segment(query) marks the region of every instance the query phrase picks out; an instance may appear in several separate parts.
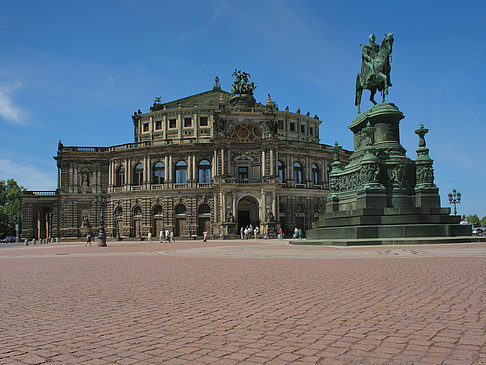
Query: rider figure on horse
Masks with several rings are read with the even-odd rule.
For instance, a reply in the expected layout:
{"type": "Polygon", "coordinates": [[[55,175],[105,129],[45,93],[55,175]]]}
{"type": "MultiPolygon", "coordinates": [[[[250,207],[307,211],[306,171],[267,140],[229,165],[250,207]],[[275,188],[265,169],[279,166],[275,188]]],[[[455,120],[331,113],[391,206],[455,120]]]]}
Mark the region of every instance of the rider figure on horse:
{"type": "Polygon", "coordinates": [[[375,69],[374,65],[375,59],[380,49],[379,45],[375,43],[376,37],[372,32],[369,37],[369,43],[365,44],[362,49],[362,61],[361,72],[360,74],[362,78],[362,84],[364,85],[368,83],[373,75],[375,75],[375,69]]]}

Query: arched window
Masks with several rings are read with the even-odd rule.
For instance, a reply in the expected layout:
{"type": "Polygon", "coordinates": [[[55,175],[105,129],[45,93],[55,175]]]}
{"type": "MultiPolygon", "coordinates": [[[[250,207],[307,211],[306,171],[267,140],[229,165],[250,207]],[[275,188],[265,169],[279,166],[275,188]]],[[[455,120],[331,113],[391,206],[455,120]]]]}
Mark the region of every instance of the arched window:
{"type": "Polygon", "coordinates": [[[211,179],[211,163],[207,160],[201,160],[198,167],[199,169],[199,180],[197,180],[201,183],[209,183],[211,179]]]}
{"type": "Polygon", "coordinates": [[[137,206],[134,210],[134,219],[139,220],[141,220],[143,215],[142,212],[142,210],[140,206],[137,206]]]}
{"type": "Polygon", "coordinates": [[[154,217],[161,217],[163,214],[163,210],[161,206],[160,205],[156,205],[153,209],[153,213],[154,217]]]}
{"type": "Polygon", "coordinates": [[[116,171],[115,184],[116,187],[120,187],[124,185],[125,185],[125,167],[122,165],[118,167],[116,171]]]}
{"type": "Polygon", "coordinates": [[[304,213],[304,209],[302,205],[301,204],[297,204],[295,208],[295,213],[299,214],[303,214],[304,213]]]}
{"type": "Polygon", "coordinates": [[[164,163],[160,162],[156,162],[153,166],[152,183],[155,184],[161,184],[164,182],[165,174],[165,168],[164,163]]]}
{"type": "Polygon", "coordinates": [[[143,181],[143,165],[140,163],[138,163],[133,170],[133,185],[141,185],[143,181]]]}
{"type": "Polygon", "coordinates": [[[319,169],[317,165],[316,164],[312,164],[312,178],[313,184],[317,185],[320,184],[319,169]]]}
{"type": "Polygon", "coordinates": [[[294,168],[294,180],[295,184],[303,184],[303,171],[302,166],[299,162],[295,162],[293,166],[294,168]]]}
{"type": "Polygon", "coordinates": [[[278,175],[281,183],[283,183],[285,179],[285,173],[284,164],[280,161],[278,161],[278,175]]]}
{"type": "Polygon", "coordinates": [[[203,204],[199,207],[198,212],[199,214],[203,214],[210,213],[210,208],[208,204],[203,204]]]}
{"type": "Polygon", "coordinates": [[[279,204],[279,214],[284,215],[286,210],[286,208],[283,204],[279,204]]]}
{"type": "Polygon", "coordinates": [[[187,165],[186,161],[182,160],[181,160],[176,163],[175,168],[175,182],[178,183],[187,183],[187,165]]]}
{"type": "Polygon", "coordinates": [[[176,206],[175,211],[176,214],[185,214],[186,212],[186,207],[182,204],[180,204],[176,206]]]}
{"type": "Polygon", "coordinates": [[[115,210],[114,215],[116,220],[121,219],[122,217],[123,211],[121,207],[117,207],[115,210]]]}

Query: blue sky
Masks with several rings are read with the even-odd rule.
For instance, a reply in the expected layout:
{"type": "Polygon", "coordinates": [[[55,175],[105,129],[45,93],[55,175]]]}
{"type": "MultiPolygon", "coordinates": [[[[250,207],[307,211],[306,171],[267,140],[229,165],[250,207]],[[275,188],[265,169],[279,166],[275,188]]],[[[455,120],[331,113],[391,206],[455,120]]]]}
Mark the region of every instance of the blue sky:
{"type": "MultiPolygon", "coordinates": [[[[347,149],[353,149],[352,134],[347,127],[356,115],[354,104],[355,77],[360,67],[360,44],[367,42],[369,33],[375,33],[379,44],[385,32],[395,32],[389,101],[395,103],[407,117],[401,122],[401,141],[411,159],[415,159],[418,139],[414,132],[421,122],[431,131],[426,138],[434,162],[436,182],[440,189],[442,205],[448,206],[447,195],[454,187],[464,195],[458,213],[486,216],[484,145],[486,141],[486,4],[481,1],[218,1],[27,1],[18,0],[0,2],[0,128],[2,139],[0,150],[0,179],[13,178],[31,190],[56,189],[57,168],[54,159],[60,138],[65,145],[102,146],[133,142],[132,113],[139,108],[146,112],[156,95],[167,101],[209,90],[217,74],[224,89],[230,91],[233,71],[237,67],[249,73],[257,86],[255,94],[258,101],[265,102],[267,93],[283,108],[318,114],[323,123],[320,130],[321,142],[330,144],[337,140],[347,149]]],[[[362,110],[371,106],[364,92],[362,110]]]]}

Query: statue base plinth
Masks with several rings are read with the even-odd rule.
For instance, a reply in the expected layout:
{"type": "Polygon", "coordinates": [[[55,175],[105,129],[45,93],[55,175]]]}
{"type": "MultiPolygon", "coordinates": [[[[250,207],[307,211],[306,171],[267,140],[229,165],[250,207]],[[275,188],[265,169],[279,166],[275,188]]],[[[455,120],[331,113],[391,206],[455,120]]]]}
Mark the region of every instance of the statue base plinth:
{"type": "Polygon", "coordinates": [[[432,160],[427,156],[428,150],[424,146],[419,148],[417,161],[413,161],[407,157],[399,139],[399,123],[403,116],[402,112],[392,103],[382,103],[374,106],[354,119],[349,127],[354,134],[355,151],[350,157],[350,163],[342,169],[333,170],[330,175],[330,185],[331,191],[327,199],[326,214],[319,219],[307,233],[308,240],[321,241],[344,240],[363,240],[367,242],[383,242],[398,239],[433,237],[437,238],[444,237],[471,236],[470,226],[460,225],[460,217],[449,215],[450,208],[440,208],[440,199],[437,188],[433,182],[432,160]]]}
{"type": "Polygon", "coordinates": [[[229,101],[230,105],[233,106],[253,107],[255,105],[256,101],[254,97],[252,95],[248,94],[237,94],[232,97],[229,101]]]}

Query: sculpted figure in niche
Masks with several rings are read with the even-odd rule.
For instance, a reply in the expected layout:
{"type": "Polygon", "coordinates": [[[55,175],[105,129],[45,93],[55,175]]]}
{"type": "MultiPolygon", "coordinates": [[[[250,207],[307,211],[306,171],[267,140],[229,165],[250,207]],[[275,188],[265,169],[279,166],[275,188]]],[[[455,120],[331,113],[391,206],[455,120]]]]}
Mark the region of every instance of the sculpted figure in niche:
{"type": "Polygon", "coordinates": [[[86,171],[82,171],[81,174],[81,185],[86,187],[90,186],[89,172],[86,171]]]}
{"type": "Polygon", "coordinates": [[[271,210],[269,209],[267,212],[266,216],[266,220],[267,222],[271,222],[275,221],[275,218],[271,210]]]}

